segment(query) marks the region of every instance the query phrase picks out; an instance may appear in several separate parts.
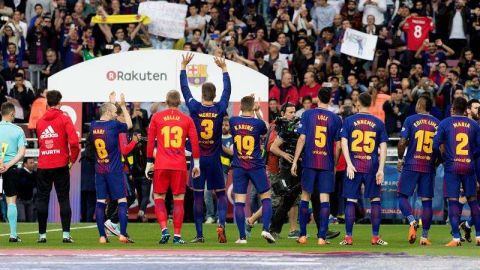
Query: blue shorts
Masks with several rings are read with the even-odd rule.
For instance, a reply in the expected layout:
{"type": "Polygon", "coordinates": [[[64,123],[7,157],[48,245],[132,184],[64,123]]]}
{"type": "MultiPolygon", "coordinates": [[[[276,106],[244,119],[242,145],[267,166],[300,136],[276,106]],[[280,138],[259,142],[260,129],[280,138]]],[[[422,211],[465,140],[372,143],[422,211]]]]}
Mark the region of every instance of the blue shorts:
{"type": "Polygon", "coordinates": [[[117,173],[113,173],[103,174],[95,173],[95,179],[96,193],[97,199],[106,199],[117,200],[128,196],[128,191],[126,175],[122,172],[117,173]]]}
{"type": "Polygon", "coordinates": [[[426,173],[418,172],[407,170],[402,170],[398,183],[398,187],[397,192],[404,195],[408,196],[412,196],[417,186],[417,195],[420,197],[429,198],[433,198],[434,194],[435,173],[426,173]]]}
{"type": "Polygon", "coordinates": [[[463,192],[464,196],[469,197],[477,195],[476,186],[476,178],[475,174],[467,175],[460,175],[452,173],[445,172],[444,177],[444,197],[449,198],[460,198],[460,189],[463,188],[463,192]]]}
{"type": "Polygon", "coordinates": [[[311,194],[313,193],[315,189],[322,193],[332,193],[334,190],[334,179],[335,177],[333,171],[323,170],[308,168],[303,168],[301,180],[302,190],[303,190],[311,194]]]}
{"type": "Polygon", "coordinates": [[[258,193],[261,194],[266,192],[270,190],[270,182],[268,179],[265,168],[262,168],[246,170],[242,168],[233,168],[233,189],[234,193],[239,194],[247,194],[248,187],[249,181],[251,181],[258,193]]]}
{"type": "Polygon", "coordinates": [[[199,177],[194,179],[190,176],[190,187],[197,190],[201,190],[205,189],[205,183],[207,183],[207,190],[218,190],[225,189],[225,183],[223,166],[220,160],[220,156],[215,155],[210,157],[200,157],[200,167],[201,173],[199,177]]]}
{"type": "Polygon", "coordinates": [[[374,174],[359,173],[357,172],[352,180],[348,179],[347,174],[344,179],[343,193],[343,197],[353,199],[357,199],[361,198],[361,188],[362,182],[364,185],[364,198],[370,198],[381,197],[381,185],[376,185],[376,175],[374,174]]]}

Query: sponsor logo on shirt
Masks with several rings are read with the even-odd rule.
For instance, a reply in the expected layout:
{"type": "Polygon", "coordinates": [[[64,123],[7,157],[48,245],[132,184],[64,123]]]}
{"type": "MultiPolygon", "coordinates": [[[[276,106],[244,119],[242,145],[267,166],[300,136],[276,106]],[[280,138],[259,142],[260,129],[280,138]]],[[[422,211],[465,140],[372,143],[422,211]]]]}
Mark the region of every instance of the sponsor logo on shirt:
{"type": "Polygon", "coordinates": [[[55,132],[51,125],[50,125],[43,131],[40,137],[40,139],[57,138],[59,137],[58,133],[55,132]]]}

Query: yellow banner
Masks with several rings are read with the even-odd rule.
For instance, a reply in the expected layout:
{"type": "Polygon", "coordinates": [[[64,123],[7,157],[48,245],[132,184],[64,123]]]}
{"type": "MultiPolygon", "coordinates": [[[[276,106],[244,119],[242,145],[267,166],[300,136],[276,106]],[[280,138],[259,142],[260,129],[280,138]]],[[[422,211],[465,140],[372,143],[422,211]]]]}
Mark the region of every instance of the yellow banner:
{"type": "Polygon", "coordinates": [[[134,15],[112,15],[105,17],[99,16],[97,15],[92,18],[92,22],[95,23],[118,24],[133,23],[138,23],[140,22],[145,25],[150,23],[151,21],[149,17],[144,15],[138,15],[132,14],[134,15]]]}

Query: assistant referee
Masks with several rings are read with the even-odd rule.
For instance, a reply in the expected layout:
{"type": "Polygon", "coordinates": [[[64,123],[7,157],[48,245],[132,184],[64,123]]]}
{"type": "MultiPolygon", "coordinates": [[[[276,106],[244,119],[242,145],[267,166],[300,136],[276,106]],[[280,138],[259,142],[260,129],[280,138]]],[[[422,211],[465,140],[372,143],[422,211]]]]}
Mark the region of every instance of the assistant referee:
{"type": "Polygon", "coordinates": [[[49,108],[45,114],[37,123],[36,130],[39,146],[39,152],[37,176],[37,200],[36,205],[38,214],[39,234],[38,243],[47,243],[46,233],[50,193],[54,184],[60,208],[60,213],[63,235],[63,243],[73,243],[73,239],[70,235],[71,209],[69,198],[70,184],[70,167],[77,160],[80,150],[79,143],[79,139],[71,119],[60,110],[62,96],[60,92],[55,90],[51,90],[47,92],[47,104],[49,108]]]}

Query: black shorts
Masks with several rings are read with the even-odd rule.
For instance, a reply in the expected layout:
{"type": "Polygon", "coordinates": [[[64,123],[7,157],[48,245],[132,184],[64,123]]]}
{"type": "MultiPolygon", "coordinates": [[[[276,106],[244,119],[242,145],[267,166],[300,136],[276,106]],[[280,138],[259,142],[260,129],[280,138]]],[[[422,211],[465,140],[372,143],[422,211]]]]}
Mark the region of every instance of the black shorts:
{"type": "Polygon", "coordinates": [[[12,197],[17,195],[17,190],[16,186],[19,178],[18,171],[16,166],[12,166],[12,167],[2,174],[3,182],[3,192],[6,196],[7,197],[12,197]]]}

